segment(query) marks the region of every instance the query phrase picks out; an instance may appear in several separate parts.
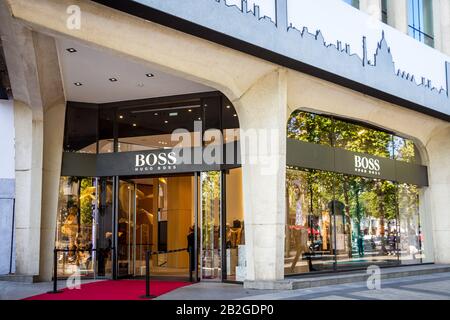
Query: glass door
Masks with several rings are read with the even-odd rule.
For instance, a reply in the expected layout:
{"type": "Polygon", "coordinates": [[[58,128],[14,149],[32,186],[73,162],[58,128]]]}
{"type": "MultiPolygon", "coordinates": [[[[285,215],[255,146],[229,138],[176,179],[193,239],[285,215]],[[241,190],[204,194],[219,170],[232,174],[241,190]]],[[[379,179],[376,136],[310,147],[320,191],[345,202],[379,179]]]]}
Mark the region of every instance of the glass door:
{"type": "Polygon", "coordinates": [[[118,273],[118,277],[127,277],[134,274],[135,256],[135,242],[136,232],[135,227],[136,205],[135,184],[120,179],[118,189],[117,239],[117,253],[118,273]]]}
{"type": "Polygon", "coordinates": [[[200,271],[202,280],[221,280],[221,230],[220,226],[221,216],[221,171],[212,171],[210,172],[202,172],[200,176],[200,193],[201,197],[200,206],[200,241],[201,245],[200,252],[200,271]]]}
{"type": "Polygon", "coordinates": [[[92,260],[97,262],[97,276],[111,278],[113,273],[112,269],[113,243],[113,189],[114,191],[113,183],[113,179],[103,177],[97,179],[97,194],[98,202],[97,209],[95,213],[95,220],[96,222],[93,228],[96,235],[95,242],[92,246],[98,250],[93,253],[94,259],[92,260]]]}

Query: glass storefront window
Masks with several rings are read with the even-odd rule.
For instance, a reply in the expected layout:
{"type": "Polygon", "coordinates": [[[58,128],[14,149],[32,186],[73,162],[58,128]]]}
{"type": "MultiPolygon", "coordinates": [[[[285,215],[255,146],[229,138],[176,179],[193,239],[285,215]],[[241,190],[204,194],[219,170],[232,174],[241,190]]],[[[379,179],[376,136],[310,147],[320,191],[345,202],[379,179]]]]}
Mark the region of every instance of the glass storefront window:
{"type": "Polygon", "coordinates": [[[416,186],[405,184],[399,184],[398,189],[399,223],[398,232],[399,230],[399,248],[400,262],[403,264],[414,264],[421,263],[425,259],[424,244],[424,240],[421,224],[419,204],[419,188],[416,186]]]}
{"type": "Polygon", "coordinates": [[[112,245],[112,194],[111,185],[104,179],[100,180],[96,178],[62,177],[60,181],[60,188],[55,247],[59,249],[70,250],[66,252],[59,252],[58,261],[58,276],[69,276],[77,272],[82,276],[104,276],[111,273],[110,252],[112,245]],[[98,202],[99,194],[102,203],[99,207],[98,202]]]}
{"type": "Polygon", "coordinates": [[[105,276],[106,277],[111,278],[112,274],[113,226],[113,178],[96,178],[97,184],[98,210],[95,211],[96,215],[94,217],[94,224],[95,228],[93,230],[95,242],[92,246],[98,250],[94,254],[94,261],[96,261],[97,267],[97,271],[96,276],[101,277],[105,276]]]}
{"type": "Polygon", "coordinates": [[[238,117],[237,112],[229,100],[223,97],[222,102],[222,119],[223,141],[225,148],[224,159],[225,163],[239,163],[240,159],[240,150],[239,146],[240,136],[240,126],[238,117]]]}
{"type": "MultiPolygon", "coordinates": [[[[213,143],[231,143],[239,140],[239,122],[235,108],[225,96],[217,93],[208,93],[206,94],[195,94],[179,97],[158,98],[120,103],[100,104],[94,104],[71,102],[67,104],[64,146],[64,151],[71,152],[100,153],[126,152],[172,148],[176,146],[189,147],[199,147],[213,143]],[[222,130],[223,137],[219,140],[201,141],[199,133],[215,129],[218,133],[222,130]],[[172,136],[174,130],[178,130],[176,138],[172,136]],[[172,141],[173,137],[177,141],[172,141]]],[[[238,154],[238,147],[235,142],[235,154],[238,154]]]]}
{"type": "Polygon", "coordinates": [[[287,209],[285,267],[285,274],[295,274],[329,269],[344,270],[366,267],[371,264],[382,265],[392,265],[421,263],[425,257],[423,247],[424,238],[420,222],[419,207],[419,187],[412,185],[395,183],[390,181],[351,176],[328,172],[287,169],[287,209]]]}
{"type": "Polygon", "coordinates": [[[320,271],[333,269],[334,265],[334,240],[332,230],[332,224],[334,223],[333,208],[333,175],[329,173],[312,170],[308,171],[294,170],[287,170],[287,205],[288,211],[286,229],[285,260],[285,274],[293,274],[314,271],[320,271]]]}
{"type": "Polygon", "coordinates": [[[129,276],[134,274],[135,250],[134,251],[135,235],[135,223],[134,219],[136,202],[135,191],[135,184],[124,181],[120,181],[119,184],[118,211],[118,225],[117,240],[118,248],[117,252],[118,258],[118,276],[129,276]]]}
{"type": "MultiPolygon", "coordinates": [[[[209,97],[202,99],[203,110],[204,114],[203,115],[203,121],[204,131],[211,130],[221,130],[221,97],[209,97]]],[[[204,141],[204,144],[207,145],[211,143],[222,143],[222,141],[214,141],[206,138],[205,136],[206,141],[204,141]]]]}
{"type": "Polygon", "coordinates": [[[299,111],[294,111],[289,119],[287,127],[287,137],[301,141],[319,144],[331,146],[333,145],[332,122],[331,118],[311,113],[299,111]]]}
{"type": "Polygon", "coordinates": [[[222,103],[222,128],[224,131],[224,138],[226,143],[233,141],[239,141],[239,130],[240,126],[238,117],[237,112],[231,102],[223,96],[222,103]]]}
{"type": "MultiPolygon", "coordinates": [[[[179,102],[168,105],[155,105],[147,107],[117,109],[116,119],[118,128],[118,151],[123,152],[172,148],[179,143],[171,140],[173,131],[181,128],[192,134],[196,129],[195,125],[199,126],[198,130],[201,130],[202,112],[201,101],[198,99],[194,101],[179,102]]],[[[192,145],[197,146],[199,142],[187,135],[188,141],[189,139],[192,145]]]]}
{"type": "Polygon", "coordinates": [[[227,280],[245,281],[246,272],[246,262],[244,216],[243,191],[242,180],[242,168],[236,168],[228,171],[225,176],[226,182],[226,226],[225,234],[226,262],[227,280]]]}
{"type": "MultiPolygon", "coordinates": [[[[287,215],[286,228],[285,274],[293,274],[326,270],[344,270],[367,267],[372,264],[383,266],[392,265],[422,263],[425,259],[424,244],[425,240],[422,225],[422,208],[419,202],[421,193],[419,186],[380,179],[315,170],[291,167],[287,169],[286,192],[287,215]]],[[[296,111],[292,115],[288,122],[288,138],[314,143],[325,144],[350,151],[412,163],[420,164],[420,156],[413,141],[362,124],[296,111]]]]}
{"type": "Polygon", "coordinates": [[[374,128],[364,125],[307,112],[299,111],[294,111],[288,121],[287,128],[287,138],[344,149],[350,151],[364,153],[385,158],[388,158],[411,163],[420,163],[420,159],[414,142],[408,139],[397,136],[379,129],[374,128]]]}
{"type": "Polygon", "coordinates": [[[114,128],[115,110],[111,108],[107,108],[99,107],[99,119],[98,142],[98,153],[110,153],[114,152],[114,128]]]}
{"type": "Polygon", "coordinates": [[[98,112],[97,105],[81,103],[71,103],[66,110],[66,116],[64,140],[64,151],[72,152],[97,153],[97,142],[98,112]]]}
{"type": "Polygon", "coordinates": [[[397,187],[393,182],[382,180],[343,175],[336,175],[337,183],[336,198],[343,208],[343,230],[337,230],[337,239],[342,238],[342,244],[337,252],[337,269],[350,269],[354,267],[361,267],[362,265],[375,264],[381,265],[398,263],[398,223],[396,193],[397,187]]]}
{"type": "Polygon", "coordinates": [[[335,147],[345,149],[351,151],[364,153],[387,158],[391,158],[392,150],[392,135],[388,133],[352,123],[339,120],[334,120],[335,143],[335,147]]]}
{"type": "Polygon", "coordinates": [[[201,273],[201,279],[221,279],[221,234],[220,230],[221,196],[221,172],[217,171],[213,171],[209,172],[202,172],[200,176],[201,204],[200,216],[201,234],[201,251],[200,255],[201,273]]]}
{"type": "Polygon", "coordinates": [[[402,161],[410,163],[415,163],[420,164],[420,158],[414,142],[410,140],[396,136],[393,136],[393,157],[395,160],[402,161]]]}

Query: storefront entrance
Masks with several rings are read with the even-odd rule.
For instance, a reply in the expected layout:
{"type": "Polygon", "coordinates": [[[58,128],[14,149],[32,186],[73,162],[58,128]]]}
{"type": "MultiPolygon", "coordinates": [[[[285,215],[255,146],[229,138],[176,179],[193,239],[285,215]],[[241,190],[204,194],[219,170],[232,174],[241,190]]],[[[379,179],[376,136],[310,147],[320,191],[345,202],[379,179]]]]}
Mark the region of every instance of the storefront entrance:
{"type": "Polygon", "coordinates": [[[151,276],[189,278],[189,254],[188,250],[178,251],[194,245],[188,243],[188,237],[191,232],[190,243],[194,238],[195,213],[194,202],[194,176],[174,176],[172,177],[153,177],[133,179],[120,179],[118,190],[117,253],[118,277],[140,277],[145,275],[145,257],[147,251],[155,252],[171,252],[151,255],[151,276]]]}
{"type": "Polygon", "coordinates": [[[241,281],[245,279],[246,264],[242,178],[239,156],[239,122],[234,106],[219,92],[204,93],[104,104],[68,103],[67,110],[57,226],[56,248],[63,250],[59,257],[58,272],[61,277],[70,276],[76,272],[91,277],[119,278],[140,277],[145,276],[145,252],[152,252],[150,267],[151,277],[189,278],[189,266],[193,271],[193,279],[208,281],[241,281]],[[212,162],[206,161],[203,155],[214,148],[216,157],[212,162]],[[188,235],[193,249],[192,265],[189,264],[188,235]],[[90,121],[90,125],[80,127],[78,123],[90,121]],[[226,164],[220,156],[227,154],[226,164]]]}
{"type": "Polygon", "coordinates": [[[238,246],[241,251],[241,261],[244,254],[244,238],[241,201],[239,189],[240,169],[226,171],[213,171],[164,176],[117,177],[116,197],[117,201],[116,224],[117,261],[115,262],[116,270],[113,274],[113,278],[141,277],[145,275],[145,253],[151,250],[150,273],[152,277],[188,278],[191,269],[193,279],[206,281],[235,280],[238,263],[238,246]],[[226,198],[227,180],[234,191],[226,198]],[[229,216],[224,212],[229,204],[229,216]],[[192,250],[192,254],[187,250],[190,246],[192,250]]]}
{"type": "Polygon", "coordinates": [[[56,248],[63,250],[76,250],[71,252],[61,251],[58,257],[58,273],[60,277],[68,277],[77,274],[88,277],[117,279],[124,278],[136,278],[145,276],[145,257],[147,250],[155,253],[151,256],[150,271],[151,277],[161,277],[165,279],[189,279],[189,271],[191,267],[193,280],[201,281],[240,281],[244,278],[245,262],[245,241],[241,179],[242,173],[240,167],[230,170],[187,173],[183,174],[116,177],[62,177],[60,187],[60,201],[57,225],[57,237],[56,248]],[[186,249],[192,247],[192,256],[186,249]]]}

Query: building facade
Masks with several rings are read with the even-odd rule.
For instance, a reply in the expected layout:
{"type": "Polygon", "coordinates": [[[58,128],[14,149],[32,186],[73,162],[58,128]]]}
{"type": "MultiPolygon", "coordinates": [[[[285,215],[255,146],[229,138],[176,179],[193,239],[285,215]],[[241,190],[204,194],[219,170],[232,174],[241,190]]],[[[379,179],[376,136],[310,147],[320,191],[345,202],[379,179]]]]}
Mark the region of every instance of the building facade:
{"type": "Polygon", "coordinates": [[[1,0],[0,23],[2,56],[1,145],[0,187],[1,273],[50,280],[52,276],[54,248],[58,249],[56,262],[59,276],[79,275],[112,278],[144,276],[146,252],[151,252],[151,274],[166,277],[187,277],[191,270],[198,281],[238,281],[255,288],[269,288],[290,275],[360,269],[374,264],[382,267],[428,263],[450,263],[450,208],[450,123],[450,4],[445,0],[319,0],[218,0],[172,1],[142,0],[129,2],[97,1],[41,1],[1,0]]]}

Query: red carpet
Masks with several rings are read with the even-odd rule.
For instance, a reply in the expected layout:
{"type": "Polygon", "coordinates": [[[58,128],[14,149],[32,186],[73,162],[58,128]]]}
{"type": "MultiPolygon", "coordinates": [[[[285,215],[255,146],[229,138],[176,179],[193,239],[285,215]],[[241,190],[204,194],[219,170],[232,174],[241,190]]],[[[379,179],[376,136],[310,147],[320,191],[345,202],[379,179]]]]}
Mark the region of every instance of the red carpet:
{"type": "MultiPolygon", "coordinates": [[[[145,295],[145,280],[105,280],[80,285],[82,289],[72,289],[72,290],[65,288],[62,293],[56,294],[50,294],[46,293],[26,298],[25,300],[141,300],[143,295],[145,295]]],[[[150,294],[158,296],[174,290],[192,284],[188,282],[164,281],[156,280],[152,280],[150,284],[150,294]]]]}

